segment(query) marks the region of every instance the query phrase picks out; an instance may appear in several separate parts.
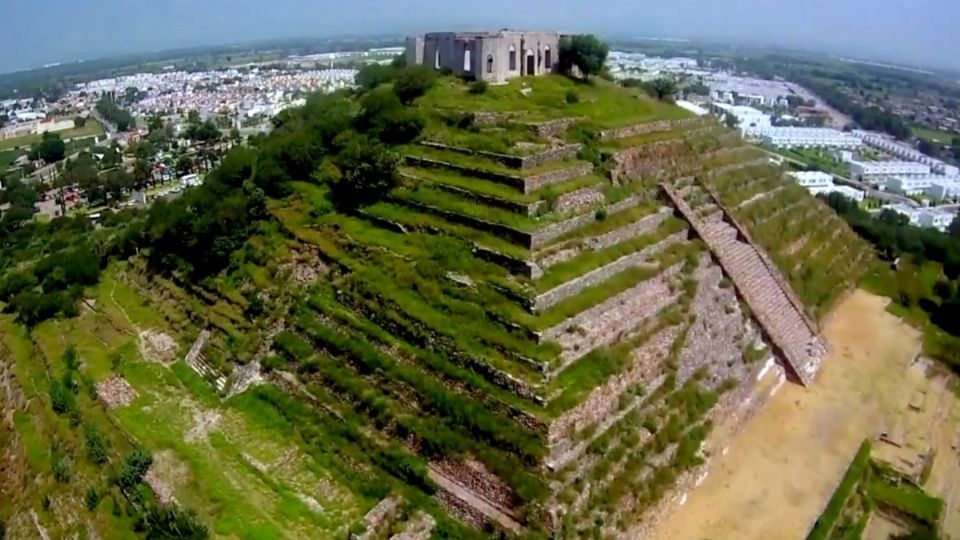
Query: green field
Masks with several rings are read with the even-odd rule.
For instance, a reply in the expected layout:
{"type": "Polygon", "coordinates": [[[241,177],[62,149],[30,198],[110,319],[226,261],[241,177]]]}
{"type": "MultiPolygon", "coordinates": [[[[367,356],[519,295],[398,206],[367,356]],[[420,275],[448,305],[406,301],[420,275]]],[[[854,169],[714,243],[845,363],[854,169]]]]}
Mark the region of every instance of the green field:
{"type": "MultiPolygon", "coordinates": [[[[65,140],[70,139],[91,137],[103,134],[104,130],[98,122],[92,119],[88,119],[87,123],[81,128],[75,128],[62,131],[55,133],[65,140]]],[[[23,148],[33,145],[41,140],[41,135],[27,135],[0,140],[0,150],[23,148]]]]}
{"type": "Polygon", "coordinates": [[[951,144],[954,139],[960,137],[960,133],[956,133],[931,129],[914,124],[910,127],[913,135],[918,138],[928,140],[931,142],[948,145],[951,144]]]}

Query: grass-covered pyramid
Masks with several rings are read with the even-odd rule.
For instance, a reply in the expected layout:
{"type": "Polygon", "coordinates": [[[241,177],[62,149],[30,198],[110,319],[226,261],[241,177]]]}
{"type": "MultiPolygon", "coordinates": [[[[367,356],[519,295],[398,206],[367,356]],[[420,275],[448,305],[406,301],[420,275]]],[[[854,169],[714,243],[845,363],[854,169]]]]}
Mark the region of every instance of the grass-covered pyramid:
{"type": "Polygon", "coordinates": [[[210,278],[204,284],[258,314],[255,324],[213,319],[208,368],[232,375],[226,389],[260,368],[270,383],[249,391],[290,421],[341,478],[370,501],[371,513],[354,530],[362,538],[384,538],[404,527],[457,538],[492,529],[510,534],[635,535],[649,513],[678,482],[688,483],[707,457],[700,448],[718,415],[745,414],[779,377],[770,357],[797,383],[810,383],[824,351],[815,322],[858,277],[871,253],[825,206],[788,182],[761,152],[713,121],[601,80],[584,83],[557,76],[524,78],[491,88],[441,76],[421,97],[401,75],[356,96],[317,99],[280,119],[277,132],[260,142],[253,182],[266,188],[270,216],[232,259],[229,277],[210,278]]]}

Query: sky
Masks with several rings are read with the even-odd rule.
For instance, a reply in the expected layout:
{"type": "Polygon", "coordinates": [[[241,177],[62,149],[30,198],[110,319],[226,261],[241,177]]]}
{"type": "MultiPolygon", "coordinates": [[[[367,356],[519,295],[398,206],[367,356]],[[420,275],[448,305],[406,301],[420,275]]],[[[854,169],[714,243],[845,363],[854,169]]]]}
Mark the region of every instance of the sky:
{"type": "Polygon", "coordinates": [[[659,0],[485,0],[479,1],[437,0],[0,0],[0,72],[21,70],[56,62],[201,45],[212,45],[292,37],[308,37],[368,33],[406,34],[441,30],[493,30],[505,27],[595,33],[609,35],[703,39],[747,44],[779,46],[937,68],[960,69],[960,0],[659,0]]]}

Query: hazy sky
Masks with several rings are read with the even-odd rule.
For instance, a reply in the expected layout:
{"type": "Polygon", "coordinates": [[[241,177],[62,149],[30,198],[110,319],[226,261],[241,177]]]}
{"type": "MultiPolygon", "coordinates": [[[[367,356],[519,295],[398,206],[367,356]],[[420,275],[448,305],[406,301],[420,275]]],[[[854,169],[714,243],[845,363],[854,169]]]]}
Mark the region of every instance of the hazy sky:
{"type": "Polygon", "coordinates": [[[436,30],[527,28],[643,36],[699,38],[785,46],[960,70],[960,0],[481,0],[79,0],[0,0],[0,73],[54,62],[122,53],[288,37],[316,37],[347,33],[403,33],[436,30]]]}

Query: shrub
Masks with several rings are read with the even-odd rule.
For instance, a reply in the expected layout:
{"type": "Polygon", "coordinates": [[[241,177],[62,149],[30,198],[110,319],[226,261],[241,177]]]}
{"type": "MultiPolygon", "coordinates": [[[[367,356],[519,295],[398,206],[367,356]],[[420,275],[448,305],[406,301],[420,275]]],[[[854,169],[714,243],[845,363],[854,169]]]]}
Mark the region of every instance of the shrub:
{"type": "Polygon", "coordinates": [[[72,462],[68,456],[62,456],[54,462],[52,470],[55,480],[60,483],[67,483],[70,479],[72,466],[72,462]]]}
{"type": "Polygon", "coordinates": [[[607,210],[603,208],[596,210],[595,217],[597,221],[604,221],[608,216],[607,210]]]}
{"type": "Polygon", "coordinates": [[[436,73],[428,67],[423,65],[415,65],[403,68],[394,81],[393,90],[396,95],[403,104],[410,104],[417,98],[425,94],[433,85],[436,79],[436,73]]]}
{"type": "Polygon", "coordinates": [[[580,99],[578,94],[572,89],[567,91],[565,98],[567,104],[574,104],[579,103],[580,99]]]}
{"type": "Polygon", "coordinates": [[[102,495],[95,487],[91,486],[87,491],[85,495],[85,503],[87,510],[92,512],[96,509],[102,499],[102,495]]]}
{"type": "Polygon", "coordinates": [[[193,511],[176,508],[158,508],[154,506],[147,509],[136,521],[134,527],[135,531],[145,533],[145,537],[149,540],[172,539],[179,539],[202,540],[207,538],[209,534],[205,525],[201,524],[193,511]]]}
{"type": "Polygon", "coordinates": [[[468,93],[475,95],[481,95],[486,93],[489,87],[488,83],[484,81],[477,81],[470,85],[468,93]]]}
{"type": "Polygon", "coordinates": [[[96,428],[91,425],[87,425],[84,430],[87,454],[88,457],[94,464],[101,465],[107,462],[107,458],[106,447],[102,436],[96,428]]]}
{"type": "Polygon", "coordinates": [[[123,489],[129,489],[134,487],[140,483],[152,463],[152,457],[149,453],[139,450],[135,450],[125,457],[119,473],[116,479],[117,485],[123,489]]]}

